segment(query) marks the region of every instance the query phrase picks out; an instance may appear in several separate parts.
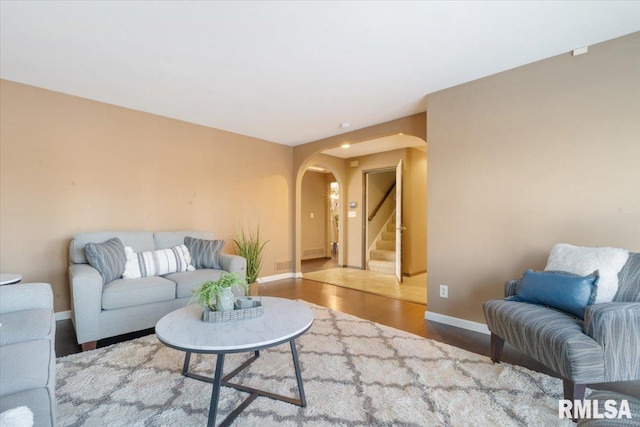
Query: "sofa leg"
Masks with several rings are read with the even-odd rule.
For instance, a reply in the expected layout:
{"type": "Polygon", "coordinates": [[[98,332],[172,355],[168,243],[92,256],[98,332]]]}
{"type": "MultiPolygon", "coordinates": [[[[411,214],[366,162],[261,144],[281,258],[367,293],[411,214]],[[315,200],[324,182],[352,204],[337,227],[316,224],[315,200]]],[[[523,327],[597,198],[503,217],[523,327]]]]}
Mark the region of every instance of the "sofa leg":
{"type": "Polygon", "coordinates": [[[500,363],[504,346],[505,340],[493,333],[491,333],[491,360],[495,363],[500,363]]]}
{"type": "Polygon", "coordinates": [[[95,350],[97,346],[97,341],[93,341],[91,342],[82,343],[81,345],[83,353],[84,351],[95,350]]]}

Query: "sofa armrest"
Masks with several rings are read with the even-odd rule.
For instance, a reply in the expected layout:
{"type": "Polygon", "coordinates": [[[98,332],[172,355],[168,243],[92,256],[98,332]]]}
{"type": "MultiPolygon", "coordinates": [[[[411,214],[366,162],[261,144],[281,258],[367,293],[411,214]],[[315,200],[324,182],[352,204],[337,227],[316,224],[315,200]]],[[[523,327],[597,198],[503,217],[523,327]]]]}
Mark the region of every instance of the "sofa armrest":
{"type": "Polygon", "coordinates": [[[516,295],[516,288],[519,282],[519,280],[509,280],[505,282],[504,287],[504,293],[505,297],[513,296],[516,295]]]}
{"type": "Polygon", "coordinates": [[[612,302],[610,303],[601,303],[587,306],[585,311],[584,332],[604,348],[605,363],[605,382],[617,381],[640,380],[640,359],[638,355],[640,351],[640,303],[632,302],[612,302]]]}
{"type": "Polygon", "coordinates": [[[72,308],[73,310],[72,315],[78,341],[79,344],[94,341],[100,338],[99,317],[102,307],[102,301],[103,279],[99,272],[94,268],[88,264],[70,264],[69,269],[70,285],[72,308]]]}
{"type": "Polygon", "coordinates": [[[237,255],[227,254],[220,254],[220,262],[222,269],[228,272],[232,273],[237,272],[241,279],[246,280],[246,258],[237,255]]]}
{"type": "Polygon", "coordinates": [[[54,306],[52,289],[50,284],[46,283],[26,283],[24,284],[6,285],[0,286],[0,314],[35,309],[48,309],[53,311],[54,306]]]}

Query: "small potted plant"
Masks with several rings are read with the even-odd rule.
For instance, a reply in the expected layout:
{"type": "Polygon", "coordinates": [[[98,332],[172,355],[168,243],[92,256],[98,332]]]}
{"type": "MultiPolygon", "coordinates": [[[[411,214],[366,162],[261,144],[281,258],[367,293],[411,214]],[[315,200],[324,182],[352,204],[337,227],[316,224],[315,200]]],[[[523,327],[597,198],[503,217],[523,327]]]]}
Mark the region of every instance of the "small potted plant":
{"type": "Polygon", "coordinates": [[[204,310],[205,307],[212,311],[225,311],[234,309],[234,301],[233,288],[244,288],[246,285],[240,277],[235,273],[223,273],[219,279],[215,281],[208,281],[201,284],[193,290],[194,297],[204,310]]]}

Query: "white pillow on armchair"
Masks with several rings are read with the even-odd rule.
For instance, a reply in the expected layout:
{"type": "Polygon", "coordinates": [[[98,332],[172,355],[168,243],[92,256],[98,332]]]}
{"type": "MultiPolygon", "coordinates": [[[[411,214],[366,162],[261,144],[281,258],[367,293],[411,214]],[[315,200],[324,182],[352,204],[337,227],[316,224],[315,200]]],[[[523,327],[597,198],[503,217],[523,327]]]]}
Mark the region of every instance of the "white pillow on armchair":
{"type": "Polygon", "coordinates": [[[34,422],[33,414],[29,408],[25,406],[20,406],[15,408],[7,410],[7,411],[0,413],[0,426],[5,427],[29,427],[33,426],[34,422]]]}
{"type": "Polygon", "coordinates": [[[618,274],[628,260],[629,254],[628,250],[615,248],[603,247],[581,247],[563,243],[557,244],[551,249],[545,271],[563,271],[584,276],[598,270],[600,278],[597,287],[597,292],[595,303],[611,302],[615,296],[618,289],[618,274]]]}

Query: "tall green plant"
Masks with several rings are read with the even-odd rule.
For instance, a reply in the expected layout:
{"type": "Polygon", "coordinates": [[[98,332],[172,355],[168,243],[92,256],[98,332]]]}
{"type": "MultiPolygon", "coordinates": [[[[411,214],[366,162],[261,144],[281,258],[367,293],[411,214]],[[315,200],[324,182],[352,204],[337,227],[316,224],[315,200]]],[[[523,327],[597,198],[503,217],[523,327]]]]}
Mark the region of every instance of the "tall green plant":
{"type": "Polygon", "coordinates": [[[237,255],[244,257],[247,263],[246,271],[247,283],[250,284],[256,282],[262,266],[263,258],[263,252],[268,240],[263,241],[260,232],[260,228],[257,224],[255,231],[251,230],[239,229],[237,237],[234,241],[237,255]]]}

